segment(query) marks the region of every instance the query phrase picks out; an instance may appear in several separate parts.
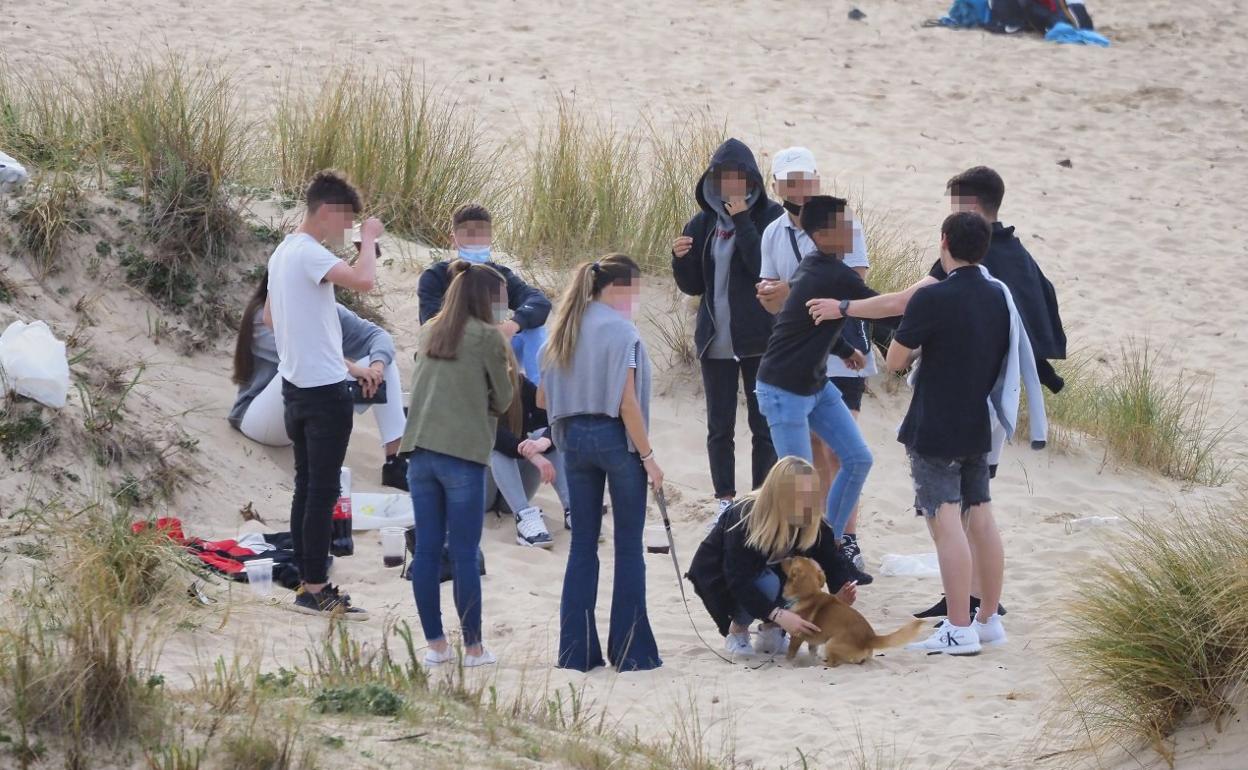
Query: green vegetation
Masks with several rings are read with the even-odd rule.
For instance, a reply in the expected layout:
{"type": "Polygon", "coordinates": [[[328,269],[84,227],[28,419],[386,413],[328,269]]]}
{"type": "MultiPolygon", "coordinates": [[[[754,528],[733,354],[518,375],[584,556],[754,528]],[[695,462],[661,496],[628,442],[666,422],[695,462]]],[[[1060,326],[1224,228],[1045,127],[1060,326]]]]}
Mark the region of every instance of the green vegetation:
{"type": "Polygon", "coordinates": [[[1069,621],[1072,636],[1063,649],[1072,666],[1067,689],[1076,707],[1070,725],[1098,739],[1128,746],[1143,741],[1174,765],[1169,736],[1189,716],[1212,721],[1219,732],[1248,682],[1248,539],[1248,503],[1242,497],[1231,504],[1202,511],[1177,510],[1152,520],[1136,520],[1109,562],[1092,566],[1092,574],[1083,582],[1069,621]]]}

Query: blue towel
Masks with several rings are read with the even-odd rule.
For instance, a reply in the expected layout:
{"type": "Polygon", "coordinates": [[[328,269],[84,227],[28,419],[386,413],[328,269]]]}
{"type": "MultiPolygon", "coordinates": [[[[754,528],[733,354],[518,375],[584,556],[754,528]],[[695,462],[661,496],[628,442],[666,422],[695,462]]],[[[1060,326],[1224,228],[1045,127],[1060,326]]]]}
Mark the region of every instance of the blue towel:
{"type": "Polygon", "coordinates": [[[1049,29],[1045,36],[1046,41],[1068,44],[1093,45],[1107,47],[1111,44],[1107,38],[1100,34],[1090,30],[1077,29],[1066,22],[1059,22],[1049,29]]]}
{"type": "Polygon", "coordinates": [[[961,28],[971,28],[984,26],[989,22],[991,12],[988,0],[954,0],[947,14],[940,19],[940,23],[945,26],[961,28]]]}

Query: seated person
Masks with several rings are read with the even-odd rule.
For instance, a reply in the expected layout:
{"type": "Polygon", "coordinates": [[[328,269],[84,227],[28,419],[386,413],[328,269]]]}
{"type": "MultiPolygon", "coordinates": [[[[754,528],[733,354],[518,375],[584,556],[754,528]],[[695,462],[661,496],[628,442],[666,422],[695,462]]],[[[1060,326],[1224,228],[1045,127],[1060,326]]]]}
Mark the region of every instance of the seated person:
{"type": "Polygon", "coordinates": [[[494,447],[490,457],[490,473],[496,487],[516,519],[517,544],[548,549],[554,543],[543,519],[543,511],[531,502],[531,491],[536,489],[538,481],[553,485],[563,508],[565,529],[570,529],[570,509],[565,469],[561,453],[554,447],[546,412],[538,407],[536,401],[537,386],[513,370],[516,394],[508,413],[499,418],[494,447]]]}
{"type": "Polygon", "coordinates": [[[828,590],[850,605],[856,600],[856,585],[852,580],[852,567],[830,525],[823,517],[816,472],[810,463],[793,455],[779,459],[759,489],[734,503],[721,517],[696,552],[687,575],[726,640],[726,650],[733,654],[774,654],[786,648],[785,633],[815,632],[817,628],[786,608],[783,593],[784,574],[779,565],[786,557],[803,556],[814,559],[826,573],[828,590]],[[756,641],[751,647],[749,626],[755,619],[763,621],[756,641]]]}
{"type": "MultiPolygon", "coordinates": [[[[242,315],[235,349],[233,381],[239,386],[236,400],[227,418],[231,425],[253,441],[270,446],[289,446],[291,442],[285,428],[285,411],[280,379],[277,375],[278,358],[273,330],[264,323],[264,307],[268,292],[268,275],[266,270],[242,315]]],[[[372,407],[386,458],[382,471],[382,484],[407,491],[406,461],[397,454],[405,423],[400,375],[394,360],[395,350],[391,335],[379,326],[363,319],[339,303],[336,310],[342,329],[343,352],[350,374],[358,380],[366,395],[372,396],[381,382],[385,382],[387,400],[385,404],[357,405],[358,413],[372,407]]]]}
{"type": "MultiPolygon", "coordinates": [[[[547,337],[545,325],[552,304],[541,291],[525,282],[508,268],[491,260],[491,214],[480,204],[465,204],[458,207],[452,215],[452,240],[457,250],[457,258],[476,263],[486,263],[502,275],[506,283],[508,307],[512,313],[512,317],[497,324],[505,337],[511,341],[513,350],[520,362],[525,376],[535,384],[540,384],[540,370],[539,353],[547,337]]],[[[443,260],[422,271],[418,285],[420,324],[425,324],[440,310],[450,279],[448,268],[451,260],[443,260]]]]}

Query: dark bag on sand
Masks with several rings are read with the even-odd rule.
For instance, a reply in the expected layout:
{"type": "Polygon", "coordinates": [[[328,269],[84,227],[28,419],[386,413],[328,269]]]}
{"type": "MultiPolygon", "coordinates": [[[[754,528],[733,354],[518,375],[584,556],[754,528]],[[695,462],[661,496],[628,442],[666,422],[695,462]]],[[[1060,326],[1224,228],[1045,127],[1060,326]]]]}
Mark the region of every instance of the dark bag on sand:
{"type": "Polygon", "coordinates": [[[994,0],[991,4],[991,14],[988,27],[991,31],[1008,33],[1028,29],[1044,33],[1059,22],[1064,22],[1077,29],[1094,30],[1093,22],[1083,2],[1071,2],[1067,0],[994,0]]]}
{"type": "MultiPolygon", "coordinates": [[[[443,583],[453,580],[453,566],[449,554],[449,547],[444,544],[441,553],[439,582],[443,583]]],[[[408,527],[405,533],[406,549],[409,554],[414,554],[415,538],[414,527],[408,527]]],[[[483,576],[487,575],[483,551],[479,547],[477,556],[479,575],[483,576]]],[[[410,561],[401,574],[402,579],[410,579],[410,561]]]]}

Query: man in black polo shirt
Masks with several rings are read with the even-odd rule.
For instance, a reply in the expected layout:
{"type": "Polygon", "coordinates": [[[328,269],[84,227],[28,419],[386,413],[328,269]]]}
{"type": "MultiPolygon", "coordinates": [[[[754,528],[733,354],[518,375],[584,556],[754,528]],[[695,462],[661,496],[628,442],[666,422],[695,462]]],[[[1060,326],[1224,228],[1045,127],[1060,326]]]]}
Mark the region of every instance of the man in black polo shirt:
{"type": "Polygon", "coordinates": [[[988,456],[992,446],[989,398],[1010,348],[1010,310],[1001,289],[989,281],[978,265],[987,251],[992,229],[983,217],[970,211],[950,214],[942,224],[941,263],[948,276],[944,281],[918,290],[908,304],[885,360],[891,372],[908,369],[921,350],[922,360],[916,372],[911,404],[897,436],[909,455],[916,496],[916,511],[925,517],[937,549],[943,586],[948,602],[948,617],[928,640],[911,645],[911,649],[952,654],[979,653],[982,643],[1003,643],[1005,634],[999,615],[986,609],[997,607],[1001,593],[1004,563],[1003,548],[990,506],[988,456]],[[969,611],[973,563],[980,576],[983,603],[974,622],[969,611]]]}

